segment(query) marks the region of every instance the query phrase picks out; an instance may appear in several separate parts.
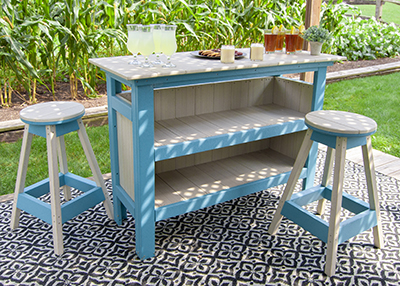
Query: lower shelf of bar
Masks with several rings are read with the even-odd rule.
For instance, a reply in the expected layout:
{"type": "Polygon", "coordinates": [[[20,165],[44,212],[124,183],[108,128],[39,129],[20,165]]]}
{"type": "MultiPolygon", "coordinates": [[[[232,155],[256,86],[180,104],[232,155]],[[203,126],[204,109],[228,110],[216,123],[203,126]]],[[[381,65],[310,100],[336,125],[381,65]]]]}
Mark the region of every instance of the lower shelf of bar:
{"type": "Polygon", "coordinates": [[[294,160],[277,152],[270,149],[264,150],[193,166],[157,174],[156,179],[155,194],[156,220],[160,220],[177,215],[185,213],[226,201],[265,189],[281,184],[286,183],[294,162],[294,160]]]}

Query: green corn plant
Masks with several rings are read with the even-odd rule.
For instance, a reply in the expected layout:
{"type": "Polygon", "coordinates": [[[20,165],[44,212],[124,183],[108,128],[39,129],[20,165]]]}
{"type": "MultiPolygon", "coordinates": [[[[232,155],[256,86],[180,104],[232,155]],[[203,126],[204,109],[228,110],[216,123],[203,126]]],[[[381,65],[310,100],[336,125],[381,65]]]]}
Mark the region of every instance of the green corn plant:
{"type": "Polygon", "coordinates": [[[38,78],[38,74],[24,53],[25,47],[21,40],[21,35],[20,26],[12,23],[8,16],[3,16],[0,20],[0,64],[2,68],[2,77],[1,77],[3,89],[1,93],[1,105],[11,105],[11,98],[14,83],[17,82],[25,88],[25,90],[30,90],[30,86],[26,78],[38,78]]]}
{"type": "Polygon", "coordinates": [[[31,94],[36,88],[36,83],[46,85],[49,81],[54,100],[54,86],[58,79],[68,77],[72,97],[77,98],[77,85],[82,84],[86,96],[94,96],[97,80],[103,78],[102,72],[87,62],[90,57],[123,55],[128,53],[126,46],[126,23],[140,23],[145,25],[154,23],[177,24],[178,51],[185,51],[219,47],[222,43],[231,43],[239,47],[248,47],[252,41],[263,42],[263,29],[275,25],[297,25],[304,20],[305,0],[296,1],[292,0],[240,0],[236,1],[206,0],[161,0],[157,1],[111,0],[2,0],[2,16],[6,16],[19,28],[11,30],[16,49],[2,48],[1,59],[3,82],[5,78],[12,80],[7,85],[14,86],[17,79],[25,83],[21,85],[31,94]],[[11,75],[5,76],[5,71],[10,71],[11,75]],[[26,60],[14,61],[18,57],[26,60]]]}

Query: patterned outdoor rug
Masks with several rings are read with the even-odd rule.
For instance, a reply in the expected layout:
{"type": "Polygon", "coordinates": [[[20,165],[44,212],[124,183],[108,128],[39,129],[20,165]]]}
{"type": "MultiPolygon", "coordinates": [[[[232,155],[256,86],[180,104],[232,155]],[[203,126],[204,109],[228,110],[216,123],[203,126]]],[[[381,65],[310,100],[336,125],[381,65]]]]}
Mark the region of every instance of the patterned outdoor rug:
{"type": "MultiPolygon", "coordinates": [[[[400,285],[400,207],[399,181],[378,173],[377,180],[380,197],[382,221],[385,241],[383,249],[374,249],[371,229],[361,234],[339,246],[336,275],[330,278],[323,273],[326,247],[324,243],[288,220],[284,219],[276,236],[268,235],[267,230],[283,190],[283,185],[225,203],[156,223],[156,256],[141,262],[135,254],[135,235],[134,220],[131,216],[120,226],[107,218],[104,208],[99,205],[63,225],[65,252],[60,258],[54,255],[53,250],[51,226],[25,213],[21,217],[20,227],[12,232],[9,227],[11,210],[11,201],[0,203],[0,285],[280,285],[400,285]]],[[[358,190],[365,188],[363,167],[347,161],[345,188],[347,192],[364,200],[367,193],[358,190]]],[[[107,185],[111,193],[111,183],[107,180],[107,185]]]]}

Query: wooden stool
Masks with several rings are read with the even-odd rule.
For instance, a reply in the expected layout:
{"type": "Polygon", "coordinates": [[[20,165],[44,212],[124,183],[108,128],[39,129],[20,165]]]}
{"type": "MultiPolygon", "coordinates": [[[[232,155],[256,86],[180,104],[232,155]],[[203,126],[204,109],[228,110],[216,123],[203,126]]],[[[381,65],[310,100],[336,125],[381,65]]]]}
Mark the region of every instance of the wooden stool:
{"type": "Polygon", "coordinates": [[[50,102],[33,105],[23,109],[20,113],[21,120],[25,123],[23,139],[15,189],[11,221],[11,229],[18,228],[21,209],[39,218],[52,225],[54,250],[57,255],[62,255],[63,249],[62,224],[79,214],[103,201],[109,219],[113,219],[112,205],[107,190],[81,118],[85,112],[84,106],[75,102],[50,102]],[[49,175],[48,178],[28,187],[24,188],[31,145],[33,134],[46,138],[49,175]],[[65,148],[64,135],[73,131],[77,131],[86,156],[93,174],[95,182],[68,172],[65,148]],[[70,186],[79,190],[84,193],[71,200],[70,186]],[[51,205],[43,202],[39,197],[50,192],[51,205]],[[63,188],[65,203],[61,205],[59,189],[63,188]],[[59,172],[58,161],[60,165],[60,174],[59,172]]]}
{"type": "Polygon", "coordinates": [[[276,233],[281,220],[284,216],[327,243],[327,250],[325,272],[329,277],[335,273],[337,250],[337,245],[368,229],[373,228],[375,246],[379,248],[383,245],[383,239],[373,159],[372,153],[371,136],[378,129],[375,121],[367,117],[353,113],[338,111],[315,111],[307,114],[305,118],[305,124],[309,127],[276,212],[268,231],[272,235],[276,233]],[[346,150],[358,146],[362,146],[364,164],[369,200],[369,204],[342,191],[344,175],[346,150]],[[328,146],[324,171],[321,185],[310,188],[297,193],[292,194],[313,142],[318,142],[328,146]],[[317,214],[322,214],[326,198],[331,201],[331,210],[329,224],[316,215],[307,211],[301,207],[318,200],[317,214]],[[340,223],[340,215],[341,207],[350,211],[356,215],[340,223]],[[333,179],[333,186],[329,186],[333,162],[332,158],[335,152],[335,165],[333,179]]]}

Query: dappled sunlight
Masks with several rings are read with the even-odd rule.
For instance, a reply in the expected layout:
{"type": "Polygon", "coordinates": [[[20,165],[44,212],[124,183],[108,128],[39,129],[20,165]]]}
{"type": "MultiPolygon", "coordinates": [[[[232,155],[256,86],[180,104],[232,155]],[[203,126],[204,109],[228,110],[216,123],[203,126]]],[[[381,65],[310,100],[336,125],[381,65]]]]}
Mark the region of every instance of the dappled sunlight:
{"type": "Polygon", "coordinates": [[[365,116],[349,112],[340,111],[332,110],[321,110],[312,112],[306,115],[306,124],[316,129],[331,132],[343,132],[347,134],[371,134],[375,132],[377,128],[377,125],[375,121],[365,116]]]}

